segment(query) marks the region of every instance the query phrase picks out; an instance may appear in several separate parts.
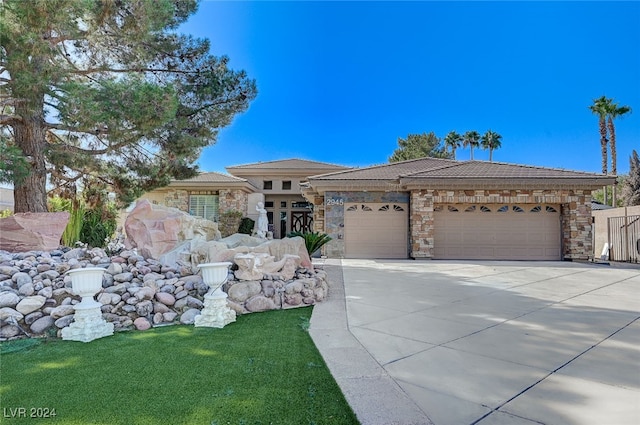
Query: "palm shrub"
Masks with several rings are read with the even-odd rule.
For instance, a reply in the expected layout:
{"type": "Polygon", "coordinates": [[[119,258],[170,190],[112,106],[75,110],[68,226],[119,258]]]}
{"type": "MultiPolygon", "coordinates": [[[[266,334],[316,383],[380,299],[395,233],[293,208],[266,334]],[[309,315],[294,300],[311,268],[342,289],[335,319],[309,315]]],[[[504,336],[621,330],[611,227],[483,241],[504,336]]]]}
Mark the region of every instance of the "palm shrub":
{"type": "Polygon", "coordinates": [[[254,232],[253,231],[255,225],[255,221],[252,219],[248,217],[243,217],[241,221],[238,229],[238,233],[241,233],[250,235],[254,232]]]}
{"type": "Polygon", "coordinates": [[[315,232],[305,232],[295,231],[297,232],[292,232],[287,235],[289,237],[294,237],[298,236],[304,238],[306,248],[310,257],[323,246],[327,243],[333,239],[325,233],[315,232]]]}

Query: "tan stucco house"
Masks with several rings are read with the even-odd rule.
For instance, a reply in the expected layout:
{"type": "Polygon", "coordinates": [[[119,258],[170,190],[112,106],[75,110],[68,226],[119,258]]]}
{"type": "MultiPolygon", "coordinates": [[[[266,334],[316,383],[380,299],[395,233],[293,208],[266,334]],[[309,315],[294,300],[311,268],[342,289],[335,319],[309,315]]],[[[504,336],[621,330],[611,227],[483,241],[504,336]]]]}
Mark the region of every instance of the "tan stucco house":
{"type": "Polygon", "coordinates": [[[222,210],[236,209],[253,218],[257,215],[255,205],[260,201],[265,203],[273,236],[278,239],[293,230],[313,230],[328,233],[334,239],[323,248],[327,257],[339,258],[488,259],[533,260],[586,260],[593,257],[591,192],[615,181],[614,177],[590,173],[503,163],[423,158],[390,164],[361,168],[352,168],[306,160],[292,159],[226,167],[229,174],[205,173],[193,179],[172,182],[169,186],[150,193],[145,198],[215,220],[222,210]]]}
{"type": "Polygon", "coordinates": [[[300,184],[312,175],[347,170],[348,167],[320,162],[300,159],[287,159],[283,160],[254,163],[226,167],[228,174],[213,172],[203,173],[191,179],[172,181],[168,186],[145,194],[142,199],[148,199],[154,203],[174,207],[217,222],[221,212],[232,210],[236,210],[255,220],[258,215],[256,208],[257,202],[263,202],[269,219],[269,228],[275,238],[282,238],[292,231],[310,231],[313,227],[312,205],[301,195],[300,184]]]}

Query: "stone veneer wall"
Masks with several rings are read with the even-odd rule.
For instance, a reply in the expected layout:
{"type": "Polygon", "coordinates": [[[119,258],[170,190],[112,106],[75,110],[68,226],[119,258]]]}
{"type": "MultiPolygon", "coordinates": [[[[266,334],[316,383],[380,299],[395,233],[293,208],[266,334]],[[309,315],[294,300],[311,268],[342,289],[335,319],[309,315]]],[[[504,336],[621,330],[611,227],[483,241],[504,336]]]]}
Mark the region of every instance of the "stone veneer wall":
{"type": "Polygon", "coordinates": [[[234,210],[241,211],[246,217],[248,206],[248,197],[247,193],[241,190],[233,189],[220,190],[219,192],[213,191],[188,191],[180,190],[169,190],[166,194],[164,200],[164,205],[175,208],[188,212],[189,210],[189,196],[193,194],[204,194],[219,195],[219,212],[222,213],[229,210],[234,210]]]}
{"type": "Polygon", "coordinates": [[[189,192],[186,190],[169,190],[166,194],[164,200],[164,205],[170,207],[176,208],[182,211],[189,212],[189,192]]]}
{"type": "Polygon", "coordinates": [[[231,210],[234,210],[242,212],[243,216],[247,216],[248,212],[248,194],[242,190],[234,189],[225,189],[219,191],[219,209],[220,213],[231,210]]]}
{"type": "Polygon", "coordinates": [[[561,204],[563,259],[588,260],[593,254],[591,216],[591,192],[587,190],[564,190],[415,190],[411,192],[411,258],[432,258],[434,246],[434,205],[462,203],[507,204],[561,204]]]}

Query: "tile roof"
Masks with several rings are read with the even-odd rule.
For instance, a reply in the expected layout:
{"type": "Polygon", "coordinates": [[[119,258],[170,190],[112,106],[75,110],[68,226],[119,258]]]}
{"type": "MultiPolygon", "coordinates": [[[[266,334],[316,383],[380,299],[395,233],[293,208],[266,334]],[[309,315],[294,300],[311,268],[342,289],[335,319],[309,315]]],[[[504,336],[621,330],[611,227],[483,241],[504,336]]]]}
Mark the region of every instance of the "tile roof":
{"type": "Polygon", "coordinates": [[[182,183],[180,184],[189,183],[238,183],[247,182],[247,179],[240,178],[226,174],[215,172],[205,172],[194,177],[189,179],[179,180],[172,180],[172,183],[182,183]]]}
{"type": "Polygon", "coordinates": [[[426,168],[418,172],[402,174],[401,177],[412,178],[471,178],[475,179],[480,178],[488,179],[497,178],[523,178],[528,179],[549,178],[553,179],[576,178],[583,178],[606,177],[602,175],[578,171],[573,171],[564,169],[550,168],[505,163],[478,161],[465,161],[455,163],[444,167],[430,168],[426,168]]]}
{"type": "Polygon", "coordinates": [[[327,168],[344,169],[350,169],[349,167],[333,164],[315,161],[293,158],[291,159],[280,160],[261,162],[225,167],[228,169],[280,169],[298,169],[311,170],[315,169],[326,170],[327,168]]]}
{"type": "Polygon", "coordinates": [[[457,164],[457,161],[437,158],[422,158],[418,159],[379,165],[362,168],[358,168],[313,176],[309,180],[391,180],[396,179],[400,176],[416,173],[427,170],[443,167],[448,167],[457,164]]]}

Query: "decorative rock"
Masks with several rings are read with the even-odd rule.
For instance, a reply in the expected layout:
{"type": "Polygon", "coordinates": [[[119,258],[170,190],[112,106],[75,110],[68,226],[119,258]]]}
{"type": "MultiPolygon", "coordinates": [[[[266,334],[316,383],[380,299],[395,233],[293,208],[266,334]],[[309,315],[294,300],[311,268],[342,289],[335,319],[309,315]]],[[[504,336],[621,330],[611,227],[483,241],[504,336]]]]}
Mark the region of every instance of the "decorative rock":
{"type": "Polygon", "coordinates": [[[27,315],[24,317],[24,321],[26,325],[30,325],[34,322],[40,318],[44,316],[44,313],[40,311],[36,311],[27,315]]]}
{"type": "Polygon", "coordinates": [[[296,294],[294,293],[299,293],[302,291],[303,287],[302,283],[299,281],[294,281],[285,285],[285,293],[289,295],[296,294]]]}
{"type": "Polygon", "coordinates": [[[24,296],[30,296],[34,294],[35,293],[34,284],[32,283],[26,283],[21,286],[19,286],[19,293],[24,296]]]}
{"type": "Polygon", "coordinates": [[[73,315],[75,311],[74,307],[71,305],[60,305],[52,310],[50,314],[52,318],[57,319],[70,315],[73,315]]]}
{"type": "Polygon", "coordinates": [[[38,291],[38,295],[42,296],[46,298],[52,298],[53,296],[53,288],[50,286],[46,286],[38,291]]]}
{"type": "Polygon", "coordinates": [[[157,259],[163,254],[173,249],[186,240],[194,239],[196,235],[203,236],[206,240],[221,239],[217,223],[193,216],[177,209],[153,204],[147,200],[140,200],[129,214],[125,222],[125,229],[127,236],[126,242],[128,246],[137,247],[142,257],[157,259]]]}
{"type": "Polygon", "coordinates": [[[19,303],[20,299],[19,295],[9,291],[2,291],[4,292],[0,292],[0,308],[5,307],[14,307],[19,303]]]}
{"type": "Polygon", "coordinates": [[[48,279],[52,281],[56,279],[59,275],[60,277],[60,273],[55,270],[49,270],[42,273],[41,272],[41,277],[42,275],[43,279],[48,279]]]}
{"type": "Polygon", "coordinates": [[[169,307],[163,303],[159,302],[155,302],[153,305],[153,312],[156,313],[166,313],[170,311],[169,307]]]}
{"type": "Polygon", "coordinates": [[[285,302],[291,306],[296,306],[301,304],[302,302],[302,296],[299,294],[293,294],[291,295],[285,295],[285,302]]]}
{"type": "Polygon", "coordinates": [[[259,312],[263,311],[272,310],[276,307],[272,299],[262,296],[258,295],[251,298],[247,301],[245,305],[246,309],[250,312],[259,312]]]}
{"type": "Polygon", "coordinates": [[[97,299],[98,302],[104,305],[108,305],[112,303],[112,296],[113,294],[105,292],[101,292],[103,293],[98,294],[97,299]]]}
{"type": "Polygon", "coordinates": [[[261,290],[261,286],[259,282],[253,281],[245,281],[232,284],[228,291],[228,297],[237,302],[243,302],[255,295],[259,294],[261,290]]]}
{"type": "Polygon", "coordinates": [[[171,306],[175,304],[176,300],[174,296],[172,294],[164,292],[159,292],[155,294],[155,298],[161,303],[167,306],[171,306]]]}
{"type": "Polygon", "coordinates": [[[266,297],[273,297],[275,293],[275,289],[272,281],[266,280],[261,281],[262,291],[266,297]]]}
{"type": "Polygon", "coordinates": [[[146,301],[142,301],[137,304],[136,307],[136,311],[139,316],[143,316],[145,317],[149,315],[153,312],[153,305],[151,301],[147,300],[146,301]]]}
{"type": "Polygon", "coordinates": [[[38,319],[30,325],[30,330],[35,334],[42,334],[48,329],[54,326],[55,320],[52,316],[45,316],[38,319]]]}
{"type": "Polygon", "coordinates": [[[16,283],[17,287],[19,288],[24,285],[30,283],[32,283],[32,278],[28,273],[22,272],[17,272],[19,273],[15,273],[12,277],[12,281],[16,283]]]}
{"type": "Polygon", "coordinates": [[[190,309],[185,312],[184,312],[180,318],[180,323],[185,324],[193,324],[195,321],[195,317],[199,315],[200,315],[200,310],[196,309],[190,309]]]}
{"type": "Polygon", "coordinates": [[[121,283],[107,288],[105,288],[105,292],[110,293],[116,293],[122,295],[126,292],[127,288],[125,284],[121,283]]]}
{"type": "Polygon", "coordinates": [[[133,321],[133,323],[137,330],[141,330],[142,331],[151,328],[151,324],[147,319],[143,317],[139,317],[133,321]]]}
{"type": "Polygon", "coordinates": [[[0,338],[10,338],[14,337],[18,335],[22,332],[19,327],[18,327],[14,325],[8,325],[0,327],[0,338]]]}
{"type": "Polygon", "coordinates": [[[153,324],[159,324],[163,322],[164,318],[162,313],[155,313],[153,317],[153,324]]]}
{"type": "Polygon", "coordinates": [[[152,300],[156,292],[155,289],[150,287],[145,286],[138,289],[140,290],[136,292],[136,297],[141,300],[152,300]]]}
{"type": "Polygon", "coordinates": [[[49,251],[57,248],[62,234],[68,222],[70,215],[68,212],[57,212],[55,213],[17,213],[11,216],[0,219],[0,249],[12,252],[23,252],[31,250],[45,251],[49,251]]]}
{"type": "Polygon", "coordinates": [[[121,264],[117,262],[111,262],[107,268],[107,273],[113,275],[117,275],[123,273],[123,268],[121,264]]]}
{"type": "Polygon", "coordinates": [[[67,315],[69,316],[65,316],[58,319],[54,322],[55,326],[60,329],[68,327],[73,321],[74,317],[74,315],[67,315]]]}
{"type": "Polygon", "coordinates": [[[177,300],[173,307],[176,311],[183,311],[187,304],[186,301],[186,297],[178,300],[177,300]]]}
{"type": "Polygon", "coordinates": [[[184,290],[180,290],[182,291],[178,291],[175,295],[175,299],[180,300],[178,299],[186,298],[184,297],[188,296],[188,291],[184,290]]]}
{"type": "Polygon", "coordinates": [[[198,299],[191,296],[187,296],[186,299],[187,306],[191,308],[202,309],[204,305],[204,303],[198,299]]]}
{"type": "Polygon", "coordinates": [[[18,311],[12,308],[8,307],[3,307],[1,308],[0,309],[0,321],[4,321],[5,322],[11,317],[18,321],[22,320],[24,317],[24,315],[18,311]]]}
{"type": "Polygon", "coordinates": [[[23,299],[16,305],[16,310],[24,315],[24,314],[28,314],[37,310],[44,306],[46,299],[45,297],[37,295],[33,296],[30,296],[23,299]]]}
{"type": "Polygon", "coordinates": [[[128,282],[132,280],[133,278],[133,274],[129,272],[124,272],[126,273],[121,273],[113,276],[114,281],[122,283],[123,282],[128,282]]]}
{"type": "Polygon", "coordinates": [[[163,313],[163,318],[165,322],[173,322],[176,318],[178,314],[176,312],[170,311],[169,312],[163,313]]]}

